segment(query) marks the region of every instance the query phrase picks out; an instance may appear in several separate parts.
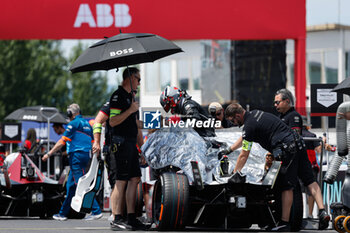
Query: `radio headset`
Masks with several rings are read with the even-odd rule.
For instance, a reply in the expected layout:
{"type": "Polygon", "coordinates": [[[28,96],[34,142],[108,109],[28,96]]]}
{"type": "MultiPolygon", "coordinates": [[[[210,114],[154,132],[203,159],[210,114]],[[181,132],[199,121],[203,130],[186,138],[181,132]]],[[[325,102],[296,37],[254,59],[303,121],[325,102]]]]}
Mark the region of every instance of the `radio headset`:
{"type": "Polygon", "coordinates": [[[67,109],[67,114],[68,118],[72,118],[73,114],[71,110],[69,109],[67,109]]]}
{"type": "MultiPolygon", "coordinates": [[[[73,117],[73,113],[70,109],[69,107],[67,110],[67,116],[68,118],[72,118],[73,117]]],[[[79,114],[81,114],[81,110],[79,110],[79,114]]]]}

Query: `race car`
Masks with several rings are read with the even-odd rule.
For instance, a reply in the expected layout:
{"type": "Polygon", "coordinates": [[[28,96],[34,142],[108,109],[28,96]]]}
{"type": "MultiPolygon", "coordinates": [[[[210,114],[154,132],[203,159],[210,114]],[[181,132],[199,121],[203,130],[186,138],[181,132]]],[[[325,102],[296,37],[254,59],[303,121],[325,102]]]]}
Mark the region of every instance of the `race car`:
{"type": "MultiPolygon", "coordinates": [[[[224,161],[219,154],[220,148],[232,144],[242,134],[238,132],[223,130],[217,133],[217,138],[202,138],[194,131],[190,129],[186,130],[175,128],[160,129],[151,135],[142,148],[143,155],[158,177],[153,190],[152,207],[153,222],[158,230],[175,230],[182,229],[188,226],[224,228],[224,229],[241,228],[248,228],[255,224],[264,229],[275,226],[281,215],[281,197],[277,193],[274,186],[281,164],[276,160],[268,172],[264,175],[265,154],[268,152],[255,142],[245,166],[241,173],[232,174],[239,151],[227,155],[228,168],[222,165],[224,161]]],[[[294,203],[292,208],[290,220],[293,232],[300,230],[302,224],[303,206],[301,190],[298,186],[294,191],[294,203]]]]}
{"type": "Polygon", "coordinates": [[[0,215],[5,216],[38,216],[42,218],[50,217],[58,212],[64,199],[65,190],[64,185],[64,179],[67,174],[67,170],[60,171],[56,171],[59,175],[60,179],[56,179],[54,175],[49,175],[46,171],[44,172],[38,168],[40,162],[40,152],[46,150],[43,146],[47,144],[43,140],[38,146],[38,150],[33,154],[27,154],[24,149],[20,149],[19,152],[13,153],[7,156],[4,161],[2,166],[0,166],[0,215]]]}

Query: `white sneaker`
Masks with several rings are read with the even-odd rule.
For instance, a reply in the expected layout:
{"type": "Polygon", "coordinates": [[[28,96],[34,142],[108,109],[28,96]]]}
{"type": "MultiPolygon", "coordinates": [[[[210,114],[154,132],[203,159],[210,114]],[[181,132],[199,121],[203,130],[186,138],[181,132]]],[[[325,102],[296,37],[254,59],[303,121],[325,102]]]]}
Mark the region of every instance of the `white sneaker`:
{"type": "Polygon", "coordinates": [[[97,220],[103,217],[103,215],[101,212],[100,214],[94,215],[92,214],[85,217],[84,220],[89,221],[93,220],[97,220]]]}
{"type": "Polygon", "coordinates": [[[108,217],[108,221],[113,221],[114,219],[114,215],[112,214],[108,217]]]}
{"type": "Polygon", "coordinates": [[[67,220],[67,217],[63,216],[59,214],[56,214],[52,216],[53,218],[53,219],[61,221],[63,221],[67,220]]]}

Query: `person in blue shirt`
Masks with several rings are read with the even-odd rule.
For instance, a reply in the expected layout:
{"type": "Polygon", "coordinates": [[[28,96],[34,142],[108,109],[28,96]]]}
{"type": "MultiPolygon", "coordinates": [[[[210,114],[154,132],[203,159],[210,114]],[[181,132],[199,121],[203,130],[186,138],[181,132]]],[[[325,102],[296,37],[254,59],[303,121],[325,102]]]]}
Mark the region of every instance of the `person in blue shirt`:
{"type": "MultiPolygon", "coordinates": [[[[70,209],[71,200],[75,194],[76,189],[79,178],[84,175],[85,171],[90,159],[90,151],[92,148],[93,136],[93,132],[91,127],[87,120],[83,119],[80,112],[80,108],[78,104],[72,103],[67,110],[67,115],[70,119],[70,120],[62,137],[48,153],[43,156],[42,160],[45,161],[54,153],[59,150],[65,145],[66,145],[69,158],[70,171],[67,183],[67,195],[58,214],[53,215],[53,219],[63,221],[67,219],[70,209]]],[[[101,210],[96,200],[93,200],[92,214],[86,217],[85,220],[92,220],[101,218],[102,216],[101,210]]]]}

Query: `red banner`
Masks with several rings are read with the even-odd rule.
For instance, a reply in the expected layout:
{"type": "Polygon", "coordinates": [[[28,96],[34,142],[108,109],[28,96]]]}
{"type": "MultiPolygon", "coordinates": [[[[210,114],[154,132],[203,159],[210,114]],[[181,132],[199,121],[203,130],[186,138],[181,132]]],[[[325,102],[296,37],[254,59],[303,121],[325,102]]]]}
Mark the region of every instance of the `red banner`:
{"type": "Polygon", "coordinates": [[[232,39],[236,40],[253,39],[288,39],[305,38],[305,0],[284,1],[280,0],[221,0],[217,1],[201,0],[176,0],[172,1],[162,0],[99,0],[3,0],[0,6],[0,39],[97,39],[118,34],[120,29],[126,33],[154,33],[169,39],[232,39]]]}

